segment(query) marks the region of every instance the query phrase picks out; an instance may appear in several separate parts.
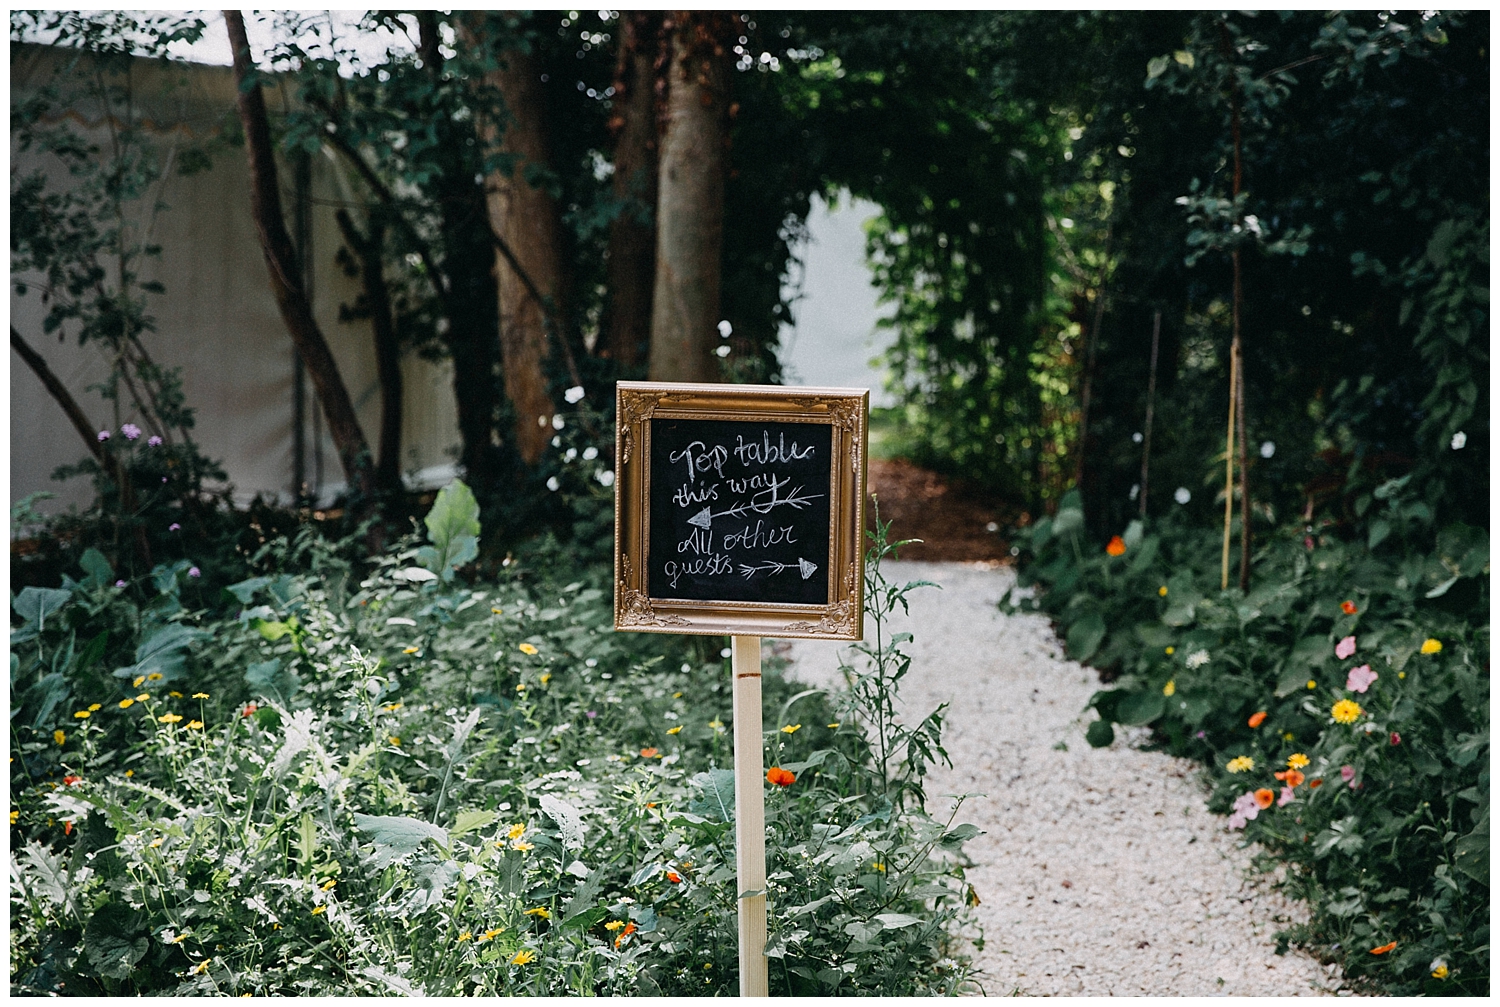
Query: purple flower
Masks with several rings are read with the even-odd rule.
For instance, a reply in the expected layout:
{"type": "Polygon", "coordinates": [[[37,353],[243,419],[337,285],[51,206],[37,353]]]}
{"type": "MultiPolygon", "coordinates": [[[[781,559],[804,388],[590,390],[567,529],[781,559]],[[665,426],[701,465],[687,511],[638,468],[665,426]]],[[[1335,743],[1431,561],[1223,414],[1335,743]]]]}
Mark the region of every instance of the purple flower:
{"type": "Polygon", "coordinates": [[[1277,802],[1278,807],[1284,806],[1290,803],[1294,800],[1294,788],[1287,786],[1283,786],[1281,792],[1280,796],[1277,802]]]}
{"type": "Polygon", "coordinates": [[[1336,645],[1335,650],[1336,657],[1340,659],[1345,659],[1353,655],[1356,649],[1356,638],[1352,635],[1344,638],[1336,645]]]}
{"type": "Polygon", "coordinates": [[[174,532],[179,531],[181,527],[179,523],[174,522],[169,525],[169,531],[174,532]]]}
{"type": "Polygon", "coordinates": [[[1206,731],[1200,730],[1195,734],[1195,738],[1201,740],[1206,737],[1206,731]]]}
{"type": "Polygon", "coordinates": [[[122,579],[116,581],[115,586],[118,588],[122,588],[126,586],[126,581],[122,579]]]}
{"type": "Polygon", "coordinates": [[[142,432],[139,427],[131,423],[124,423],[121,428],[121,432],[128,440],[133,441],[139,438],[142,432]]]}
{"type": "Polygon", "coordinates": [[[1349,671],[1345,687],[1352,692],[1365,693],[1371,684],[1379,678],[1378,674],[1372,671],[1370,666],[1366,664],[1354,668],[1349,671]]]}
{"type": "Polygon", "coordinates": [[[592,710],[586,712],[586,717],[591,720],[597,718],[597,712],[592,710]]]}
{"type": "Polygon", "coordinates": [[[111,436],[110,431],[106,429],[107,430],[100,430],[96,436],[98,442],[102,443],[109,440],[111,436]]]}
{"type": "Polygon", "coordinates": [[[161,437],[154,435],[148,439],[148,446],[160,446],[163,442],[161,437]]]}
{"type": "Polygon", "coordinates": [[[201,570],[195,566],[191,566],[188,571],[188,576],[192,578],[197,578],[201,576],[201,570]]]}

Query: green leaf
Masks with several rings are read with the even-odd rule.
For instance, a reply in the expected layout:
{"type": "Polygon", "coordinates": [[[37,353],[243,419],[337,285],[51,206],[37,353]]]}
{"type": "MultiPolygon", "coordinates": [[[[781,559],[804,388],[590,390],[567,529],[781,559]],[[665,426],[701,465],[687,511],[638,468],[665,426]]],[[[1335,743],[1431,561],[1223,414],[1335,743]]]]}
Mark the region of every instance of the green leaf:
{"type": "Polygon", "coordinates": [[[431,545],[418,550],[417,559],[422,566],[439,575],[446,581],[452,578],[454,569],[473,560],[478,554],[478,540],[481,530],[479,519],[479,506],[471,490],[460,480],[455,480],[440,491],[432,507],[424,520],[431,545]]]}
{"type": "Polygon", "coordinates": [[[160,673],[165,681],[171,681],[178,677],[184,668],[187,656],[183,651],[194,642],[209,636],[207,632],[177,623],[171,623],[157,629],[139,644],[136,651],[136,663],[131,666],[115,669],[114,677],[132,679],[141,675],[160,673]]]}
{"type": "Polygon", "coordinates": [[[1101,719],[1090,723],[1085,735],[1087,743],[1095,748],[1104,748],[1112,744],[1115,735],[1112,724],[1107,720],[1101,719]]]}
{"type": "Polygon", "coordinates": [[[1481,884],[1488,886],[1489,849],[1488,828],[1488,811],[1468,835],[1459,839],[1455,846],[1455,868],[1481,884]]]}
{"type": "Polygon", "coordinates": [[[252,664],[245,671],[245,680],[254,695],[275,700],[288,707],[292,698],[301,686],[300,676],[292,668],[282,669],[280,660],[274,659],[252,664]]]}
{"type": "Polygon", "coordinates": [[[45,627],[45,621],[48,616],[61,609],[72,596],[68,590],[27,586],[13,599],[12,608],[25,620],[28,625],[40,630],[45,627]]]}
{"type": "Polygon", "coordinates": [[[1164,713],[1165,701],[1163,695],[1158,691],[1153,690],[1126,694],[1120,700],[1116,708],[1116,722],[1130,726],[1144,725],[1160,717],[1164,713]]]}
{"type": "Polygon", "coordinates": [[[728,822],[734,821],[735,796],[734,792],[735,778],[733,771],[722,769],[715,769],[695,774],[689,781],[702,796],[689,802],[688,811],[713,821],[728,822]]]}
{"type": "Polygon", "coordinates": [[[1106,634],[1106,627],[1102,616],[1095,611],[1086,614],[1071,626],[1067,633],[1067,649],[1069,657],[1080,662],[1084,662],[1094,655],[1106,634]]]}
{"type": "Polygon", "coordinates": [[[461,812],[457,815],[454,825],[447,831],[451,840],[466,834],[486,827],[496,821],[498,816],[495,812],[486,810],[472,810],[461,812]]]}
{"type": "Polygon", "coordinates": [[[946,850],[955,851],[965,842],[981,834],[981,830],[976,826],[966,823],[957,826],[945,832],[939,840],[939,845],[946,850]]]}
{"type": "Polygon", "coordinates": [[[353,815],[356,828],[370,836],[377,849],[372,864],[375,868],[382,868],[415,852],[425,840],[431,840],[447,853],[448,832],[438,826],[405,816],[370,816],[357,813],[353,815]]]}
{"type": "Polygon", "coordinates": [[[875,915],[875,919],[879,921],[885,930],[893,930],[915,925],[919,925],[923,922],[919,917],[898,913],[883,913],[875,915]]]}
{"type": "Polygon", "coordinates": [[[90,547],[83,554],[80,559],[80,566],[88,575],[84,582],[85,586],[98,587],[107,586],[115,581],[115,573],[104,554],[96,548],[90,547]]]}
{"type": "Polygon", "coordinates": [[[125,906],[110,901],[96,910],[85,927],[83,941],[89,963],[100,976],[113,979],[126,979],[145,955],[149,945],[147,935],[138,931],[138,915],[125,906]]]}
{"type": "Polygon", "coordinates": [[[228,586],[224,589],[234,597],[242,604],[250,604],[256,592],[272,583],[272,578],[263,576],[248,579],[228,586]]]}

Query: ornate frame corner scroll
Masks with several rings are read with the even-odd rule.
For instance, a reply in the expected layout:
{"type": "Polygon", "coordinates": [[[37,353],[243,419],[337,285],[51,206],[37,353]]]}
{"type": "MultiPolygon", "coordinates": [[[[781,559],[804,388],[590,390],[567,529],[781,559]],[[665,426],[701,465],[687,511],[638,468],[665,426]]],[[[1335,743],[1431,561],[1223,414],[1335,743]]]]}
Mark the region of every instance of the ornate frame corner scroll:
{"type": "Polygon", "coordinates": [[[869,390],[862,389],[752,385],[690,384],[618,381],[617,388],[614,629],[621,631],[858,640],[863,637],[864,539],[869,390]],[[828,569],[844,571],[841,578],[830,578],[828,603],[820,605],[654,598],[649,595],[647,571],[650,545],[650,421],[654,418],[713,419],[827,424],[832,428],[833,458],[828,569]]]}

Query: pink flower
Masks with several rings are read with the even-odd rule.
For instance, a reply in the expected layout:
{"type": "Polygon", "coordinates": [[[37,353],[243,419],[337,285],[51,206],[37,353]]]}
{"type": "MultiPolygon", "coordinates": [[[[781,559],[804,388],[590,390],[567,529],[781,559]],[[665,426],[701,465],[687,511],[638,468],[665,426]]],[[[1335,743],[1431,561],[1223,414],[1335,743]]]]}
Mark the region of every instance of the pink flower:
{"type": "Polygon", "coordinates": [[[1310,536],[1304,536],[1304,545],[1307,550],[1312,551],[1315,546],[1314,539],[1310,536]]]}
{"type": "Polygon", "coordinates": [[[201,576],[201,572],[199,568],[193,565],[188,571],[188,576],[192,578],[197,578],[201,576]]]}
{"type": "Polygon", "coordinates": [[[181,527],[179,523],[174,522],[169,525],[168,530],[172,532],[179,531],[181,527]]]}
{"type": "Polygon", "coordinates": [[[1284,806],[1290,803],[1294,800],[1294,788],[1288,786],[1284,786],[1277,802],[1278,807],[1284,806]]]}
{"type": "Polygon", "coordinates": [[[122,579],[115,581],[115,586],[118,588],[122,588],[126,586],[126,581],[122,579]]]}
{"type": "Polygon", "coordinates": [[[1261,809],[1256,799],[1254,791],[1248,791],[1236,799],[1229,822],[1229,827],[1233,829],[1243,828],[1246,822],[1256,819],[1261,809]]]}
{"type": "Polygon", "coordinates": [[[1372,671],[1370,666],[1366,664],[1354,668],[1349,671],[1345,687],[1352,692],[1365,693],[1371,684],[1379,678],[1378,674],[1372,671]]]}
{"type": "Polygon", "coordinates": [[[1355,771],[1353,767],[1349,765],[1343,765],[1340,770],[1340,774],[1343,780],[1346,784],[1352,782],[1355,776],[1355,771]]]}
{"type": "Polygon", "coordinates": [[[140,428],[134,424],[130,423],[124,423],[121,428],[121,432],[128,440],[133,441],[139,438],[142,432],[140,428]]]}
{"type": "Polygon", "coordinates": [[[1356,649],[1356,639],[1353,635],[1344,638],[1336,645],[1335,650],[1336,657],[1340,659],[1345,659],[1353,655],[1356,649]]]}
{"type": "Polygon", "coordinates": [[[110,439],[111,435],[109,430],[100,430],[96,436],[97,441],[102,443],[110,439]]]}
{"type": "Polygon", "coordinates": [[[160,436],[153,435],[148,440],[148,445],[154,447],[161,446],[163,442],[160,436]]]}
{"type": "Polygon", "coordinates": [[[1390,735],[1390,746],[1398,746],[1401,742],[1401,737],[1398,732],[1393,731],[1390,735]]]}

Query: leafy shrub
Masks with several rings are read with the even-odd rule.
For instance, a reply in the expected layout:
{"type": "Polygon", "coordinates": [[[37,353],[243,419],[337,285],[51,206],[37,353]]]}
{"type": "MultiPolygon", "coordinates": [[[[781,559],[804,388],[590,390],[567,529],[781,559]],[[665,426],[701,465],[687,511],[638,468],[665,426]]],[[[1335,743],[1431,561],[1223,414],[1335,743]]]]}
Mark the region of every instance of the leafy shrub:
{"type": "Polygon", "coordinates": [[[1281,936],[1335,954],[1349,976],[1366,978],[1395,993],[1476,993],[1488,990],[1488,541],[1483,529],[1451,524],[1420,549],[1432,511],[1405,494],[1405,480],[1393,480],[1374,491],[1369,536],[1359,543],[1290,529],[1262,543],[1255,558],[1255,585],[1249,594],[1219,589],[1219,535],[1166,522],[1153,531],[1134,521],[1110,550],[1084,544],[1076,495],[1068,498],[1056,517],[1039,521],[1022,537],[1029,556],[1011,605],[1042,609],[1057,619],[1070,655],[1116,676],[1089,704],[1100,714],[1086,733],[1096,747],[1112,743],[1115,725],[1150,725],[1155,744],[1205,763],[1213,788],[1212,807],[1233,813],[1229,823],[1294,867],[1289,886],[1312,903],[1314,920],[1281,936]]]}
{"type": "MultiPolygon", "coordinates": [[[[607,570],[575,567],[545,543],[487,585],[455,576],[478,533],[474,500],[455,486],[434,505],[426,544],[406,540],[362,576],[317,536],[270,543],[255,559],[262,573],[227,588],[223,613],[186,605],[187,575],[164,568],[148,603],[133,601],[94,560],[87,580],[18,595],[13,635],[12,988],[16,993],[135,994],[720,994],[738,986],[728,675],[709,642],[612,633],[607,570]]],[[[956,857],[974,828],[928,817],[918,796],[926,758],[940,756],[937,720],[924,724],[923,745],[881,771],[876,753],[902,746],[860,697],[894,687],[907,661],[896,644],[866,647],[869,670],[850,669],[866,690],[841,697],[796,688],[767,663],[768,764],[796,779],[767,793],[772,990],[796,993],[950,993],[968,980],[949,935],[970,894],[956,857]]],[[[903,591],[881,580],[876,549],[869,591],[895,605],[903,591]]]]}

